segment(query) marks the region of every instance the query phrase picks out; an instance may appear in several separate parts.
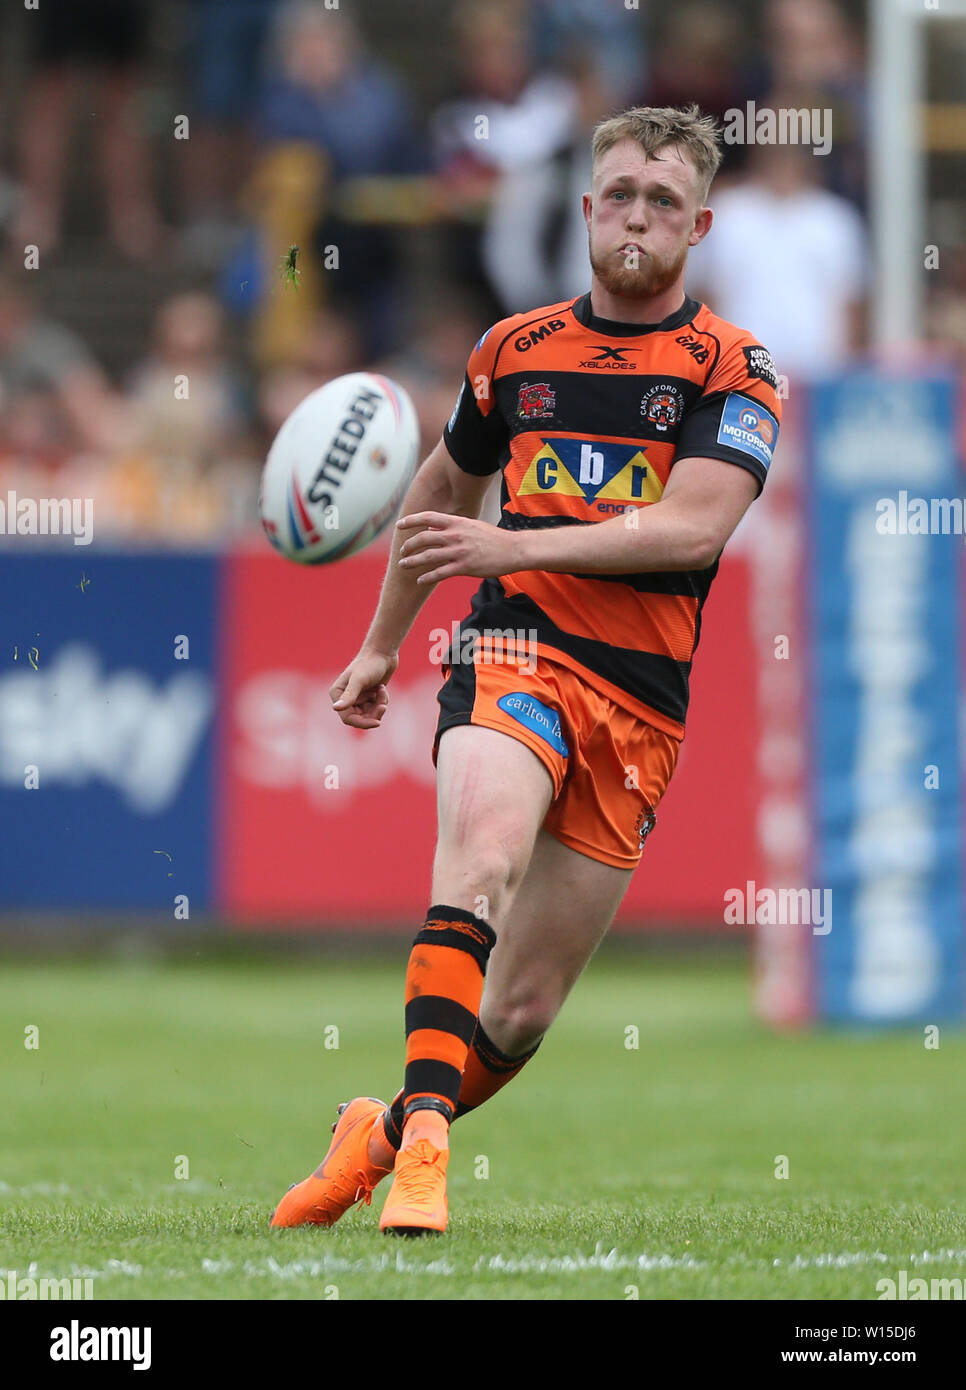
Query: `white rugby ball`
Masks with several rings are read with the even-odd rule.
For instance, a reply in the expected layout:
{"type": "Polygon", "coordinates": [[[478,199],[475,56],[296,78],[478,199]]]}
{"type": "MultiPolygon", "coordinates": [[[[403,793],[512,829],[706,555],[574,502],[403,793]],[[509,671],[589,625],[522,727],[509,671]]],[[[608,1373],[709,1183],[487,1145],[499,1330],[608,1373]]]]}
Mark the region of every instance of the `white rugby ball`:
{"type": "Polygon", "coordinates": [[[269,451],[262,475],[259,502],[262,525],[272,545],[285,557],[303,564],[327,563],[362,550],[392,521],[416,470],[419,445],[418,419],[411,398],[399,384],[375,373],[357,372],[341,376],[309,394],[284,421],[269,451]]]}

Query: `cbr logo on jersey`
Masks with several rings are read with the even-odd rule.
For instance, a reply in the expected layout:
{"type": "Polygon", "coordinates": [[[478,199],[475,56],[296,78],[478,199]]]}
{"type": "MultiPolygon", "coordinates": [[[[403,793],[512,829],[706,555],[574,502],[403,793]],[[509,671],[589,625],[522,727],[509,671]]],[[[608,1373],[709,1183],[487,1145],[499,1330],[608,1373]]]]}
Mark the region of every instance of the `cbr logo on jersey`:
{"type": "Polygon", "coordinates": [[[679,420],[683,407],[683,396],[677,388],[668,384],[659,384],[647,391],[641,401],[641,413],[660,431],[665,431],[679,420]]]}
{"type": "Polygon", "coordinates": [[[516,491],[518,497],[553,494],[583,499],[587,503],[597,502],[599,510],[613,510],[602,506],[604,502],[641,503],[658,501],[663,491],[663,484],[646,460],[646,447],[635,443],[626,444],[556,438],[541,441],[541,446],[534,455],[516,491]]]}
{"type": "Polygon", "coordinates": [[[523,419],[552,418],[557,394],[550,387],[548,382],[532,384],[523,383],[519,388],[517,410],[518,416],[523,419]]]}
{"type": "Polygon", "coordinates": [[[737,393],[731,393],[727,398],[722,413],[716,442],[735,448],[763,464],[765,468],[769,466],[778,432],[777,421],[766,408],[756,401],[737,393]]]}

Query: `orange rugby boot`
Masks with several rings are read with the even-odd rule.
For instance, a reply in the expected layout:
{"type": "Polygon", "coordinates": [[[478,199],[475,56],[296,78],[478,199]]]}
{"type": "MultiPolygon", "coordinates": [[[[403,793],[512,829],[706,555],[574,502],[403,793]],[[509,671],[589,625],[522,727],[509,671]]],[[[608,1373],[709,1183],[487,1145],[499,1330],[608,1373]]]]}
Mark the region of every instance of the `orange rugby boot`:
{"type": "Polygon", "coordinates": [[[447,1136],[448,1124],[441,1115],[433,1114],[428,1124],[424,1121],[408,1142],[406,1136],[396,1158],[393,1181],[380,1220],[380,1230],[385,1233],[411,1237],[443,1232],[447,1227],[448,1209],[446,1190],[446,1173],[449,1155],[447,1136]]]}
{"type": "Polygon", "coordinates": [[[386,1108],[384,1101],[369,1097],[359,1097],[339,1107],[339,1118],[333,1126],[333,1140],[323,1161],[311,1176],[293,1186],[282,1199],[272,1216],[271,1227],[294,1227],[304,1225],[333,1226],[346,1211],[359,1202],[370,1205],[374,1186],[392,1170],[389,1146],[384,1141],[370,1146],[373,1130],[386,1108]],[[370,1154],[370,1147],[383,1151],[380,1156],[390,1160],[388,1166],[381,1166],[370,1154]]]}

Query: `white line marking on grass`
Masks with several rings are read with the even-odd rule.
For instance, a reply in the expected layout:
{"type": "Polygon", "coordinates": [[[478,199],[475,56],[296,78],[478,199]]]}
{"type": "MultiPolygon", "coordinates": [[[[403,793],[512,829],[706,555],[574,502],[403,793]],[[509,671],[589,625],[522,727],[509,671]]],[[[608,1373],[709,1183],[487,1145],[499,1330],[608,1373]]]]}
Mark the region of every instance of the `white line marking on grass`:
{"type": "Polygon", "coordinates": [[[72,1273],[77,1277],[91,1277],[95,1278],[116,1275],[122,1275],[135,1278],[141,1276],[145,1268],[140,1264],[134,1263],[121,1259],[109,1259],[104,1267],[100,1269],[77,1265],[72,1265],[72,1273]]]}
{"type": "MultiPolygon", "coordinates": [[[[96,1279],[111,1275],[122,1275],[134,1278],[140,1277],[143,1273],[143,1266],[119,1259],[109,1259],[104,1268],[94,1268],[84,1265],[73,1263],[69,1266],[69,1277],[75,1278],[96,1279]]],[[[10,1273],[18,1273],[33,1278],[54,1278],[59,1279],[66,1276],[59,1270],[42,1270],[38,1261],[32,1260],[25,1270],[13,1270],[0,1266],[0,1281],[10,1273]]],[[[179,1273],[175,1271],[164,1271],[168,1274],[179,1273]]]]}
{"type": "Polygon", "coordinates": [[[598,1250],[592,1256],[545,1256],[527,1255],[506,1258],[501,1254],[477,1257],[473,1265],[474,1272],[486,1271],[510,1273],[578,1273],[590,1270],[616,1271],[621,1270],[636,1270],[640,1271],[707,1268],[705,1264],[691,1256],[653,1255],[622,1255],[614,1249],[605,1254],[598,1250]]]}
{"type": "MultiPolygon", "coordinates": [[[[325,1277],[335,1274],[393,1273],[450,1277],[471,1273],[520,1274],[546,1274],[623,1271],[654,1272],[677,1270],[705,1270],[720,1262],[667,1254],[621,1254],[617,1247],[606,1252],[599,1248],[594,1253],[556,1256],[531,1254],[508,1256],[499,1253],[455,1260],[443,1257],[422,1261],[398,1251],[353,1258],[332,1254],[283,1262],[273,1256],[244,1260],[202,1258],[201,1272],[216,1277],[235,1275],[282,1280],[325,1277]]],[[[772,1268],[795,1272],[818,1268],[841,1269],[875,1264],[900,1267],[953,1262],[966,1265],[966,1248],[891,1255],[881,1251],[829,1252],[810,1257],[798,1255],[789,1260],[778,1258],[765,1262],[736,1255],[719,1263],[723,1266],[759,1267],[764,1263],[772,1268]]],[[[187,1269],[156,1269],[113,1258],[102,1269],[72,1263],[69,1270],[74,1277],[142,1277],[186,1278],[187,1269]]]]}
{"type": "Polygon", "coordinates": [[[798,1255],[787,1262],[780,1258],[773,1259],[771,1267],[798,1270],[816,1268],[843,1268],[873,1264],[896,1265],[897,1261],[904,1267],[910,1265],[954,1262],[959,1263],[966,1262],[966,1249],[950,1250],[926,1251],[902,1255],[889,1255],[882,1251],[864,1252],[825,1253],[809,1257],[798,1255]]]}
{"type": "Polygon", "coordinates": [[[201,1259],[202,1273],[218,1276],[239,1273],[251,1276],[291,1279],[307,1276],[315,1278],[340,1273],[372,1273],[391,1272],[449,1277],[470,1272],[489,1272],[507,1274],[532,1273],[581,1273],[591,1271],[701,1269],[707,1266],[691,1256],[655,1255],[621,1255],[616,1248],[606,1252],[598,1248],[593,1254],[505,1256],[499,1253],[454,1262],[444,1257],[423,1261],[409,1257],[401,1251],[352,1259],[335,1255],[326,1255],[313,1259],[282,1262],[273,1257],[239,1262],[228,1259],[201,1259]]]}
{"type": "Polygon", "coordinates": [[[202,1272],[216,1276],[237,1273],[258,1277],[292,1279],[306,1276],[316,1278],[335,1273],[374,1273],[392,1271],[404,1273],[451,1276],[461,1272],[447,1259],[435,1259],[427,1262],[411,1261],[398,1251],[395,1255],[387,1254],[353,1259],[332,1255],[322,1256],[316,1259],[281,1262],[270,1256],[261,1261],[251,1260],[243,1261],[201,1259],[202,1272]]]}
{"type": "Polygon", "coordinates": [[[180,1179],[171,1183],[158,1184],[158,1191],[166,1193],[176,1193],[180,1196],[186,1192],[213,1193],[222,1193],[228,1190],[227,1185],[213,1182],[200,1177],[195,1177],[186,1179],[180,1179]]]}
{"type": "Polygon", "coordinates": [[[16,1187],[0,1180],[0,1194],[9,1194],[21,1196],[38,1195],[48,1196],[53,1195],[69,1195],[70,1189],[67,1185],[60,1183],[39,1182],[16,1187]]]}
{"type": "MultiPolygon", "coordinates": [[[[700,1271],[719,1266],[767,1267],[792,1273],[819,1268],[840,1269],[871,1265],[884,1265],[897,1268],[944,1263],[966,1264],[966,1249],[950,1249],[890,1255],[882,1251],[827,1252],[816,1255],[764,1261],[737,1256],[721,1261],[697,1259],[689,1254],[681,1256],[666,1254],[622,1254],[617,1247],[606,1251],[598,1246],[592,1254],[549,1255],[527,1254],[508,1256],[499,1253],[463,1258],[438,1257],[427,1260],[416,1259],[400,1250],[352,1258],[327,1253],[316,1258],[284,1261],[272,1256],[256,1259],[201,1258],[201,1273],[215,1277],[236,1276],[285,1281],[303,1278],[324,1279],[335,1274],[364,1274],[387,1273],[449,1277],[479,1273],[510,1275],[634,1271],[639,1272],[700,1271]]],[[[191,1272],[188,1268],[156,1268],[121,1259],[109,1259],[100,1268],[74,1263],[69,1268],[72,1277],[138,1279],[142,1277],[185,1279],[191,1272]]],[[[34,1261],[29,1272],[37,1275],[40,1269],[34,1261]]]]}

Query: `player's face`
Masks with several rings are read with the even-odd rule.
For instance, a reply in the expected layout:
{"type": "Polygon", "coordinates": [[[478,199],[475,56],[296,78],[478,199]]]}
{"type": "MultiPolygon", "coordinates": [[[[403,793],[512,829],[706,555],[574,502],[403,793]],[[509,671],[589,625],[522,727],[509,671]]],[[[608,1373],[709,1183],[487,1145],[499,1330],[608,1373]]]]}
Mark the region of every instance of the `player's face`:
{"type": "Polygon", "coordinates": [[[619,141],[601,157],[594,171],[591,195],[584,195],[584,212],[589,232],[590,260],[595,274],[610,294],[631,298],[650,298],[670,288],[682,273],[689,247],[702,239],[711,224],[711,211],[703,207],[698,176],[691,162],[676,148],[670,147],[651,157],[632,139],[619,141]]]}

